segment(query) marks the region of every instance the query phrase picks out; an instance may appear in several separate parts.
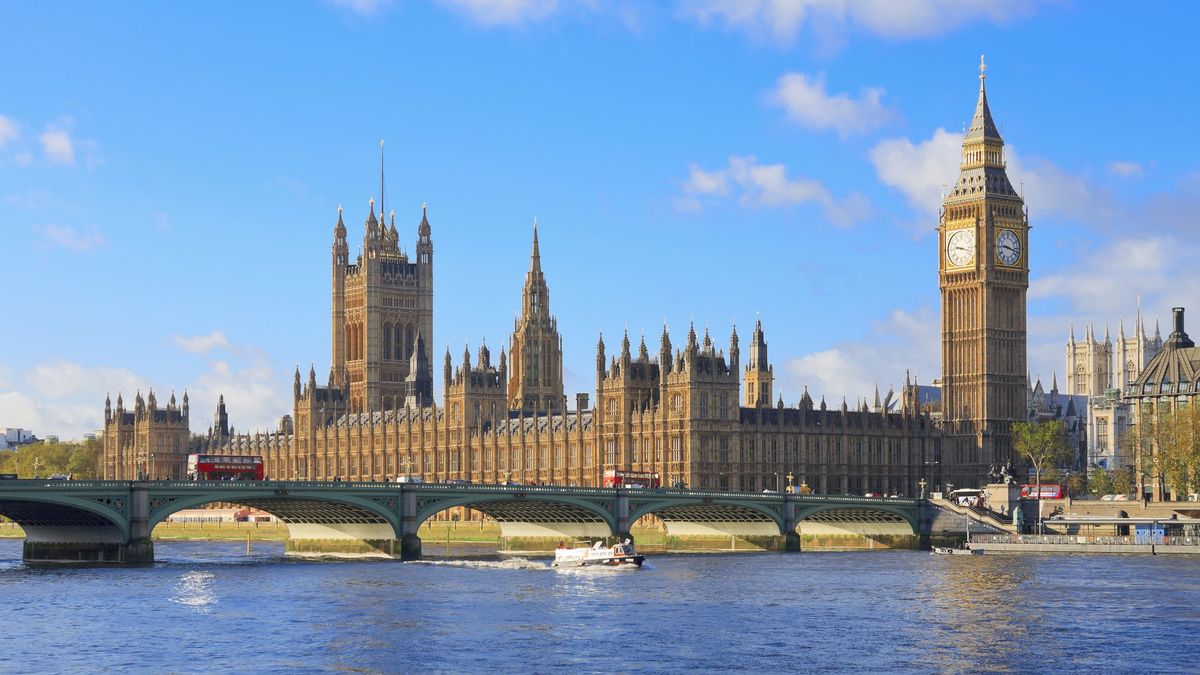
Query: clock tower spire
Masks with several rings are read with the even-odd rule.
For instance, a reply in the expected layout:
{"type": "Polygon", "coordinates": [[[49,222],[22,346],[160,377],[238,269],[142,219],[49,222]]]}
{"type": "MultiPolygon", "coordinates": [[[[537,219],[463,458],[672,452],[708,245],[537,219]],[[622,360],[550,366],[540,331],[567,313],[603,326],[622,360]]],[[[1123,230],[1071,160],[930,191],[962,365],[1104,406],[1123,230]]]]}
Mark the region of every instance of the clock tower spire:
{"type": "Polygon", "coordinates": [[[1004,160],[1004,143],[991,114],[986,91],[986,66],[981,55],[979,92],[972,123],[963,138],[958,180],[943,202],[938,230],[942,331],[942,406],[948,446],[943,454],[942,481],[965,487],[981,484],[989,466],[1016,460],[1011,443],[1011,423],[1026,419],[1025,373],[1026,365],[1026,295],[1028,287],[1028,218],[1024,203],[1009,181],[1004,160]]]}

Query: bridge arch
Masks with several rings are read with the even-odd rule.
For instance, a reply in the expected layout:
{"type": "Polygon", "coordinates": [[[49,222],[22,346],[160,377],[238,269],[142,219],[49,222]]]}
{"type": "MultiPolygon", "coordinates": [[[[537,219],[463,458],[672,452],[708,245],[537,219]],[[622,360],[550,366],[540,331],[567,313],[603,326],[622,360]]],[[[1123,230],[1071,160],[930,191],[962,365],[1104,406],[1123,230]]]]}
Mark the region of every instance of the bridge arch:
{"type": "Polygon", "coordinates": [[[635,497],[631,497],[629,522],[632,523],[645,516],[652,515],[660,519],[671,535],[709,535],[778,536],[785,530],[783,513],[769,505],[754,501],[701,497],[689,497],[641,502],[635,497]]]}
{"type": "Polygon", "coordinates": [[[4,495],[0,502],[0,515],[9,518],[22,527],[28,541],[57,541],[63,534],[71,533],[71,540],[77,540],[82,533],[95,541],[109,543],[123,543],[128,541],[130,533],[128,514],[131,506],[125,496],[119,495],[89,498],[64,494],[42,493],[35,496],[17,493],[4,495]]]}
{"type": "Polygon", "coordinates": [[[441,511],[457,507],[468,508],[485,514],[499,522],[502,537],[572,537],[587,538],[612,536],[616,531],[616,521],[611,504],[582,497],[501,492],[492,493],[482,492],[478,494],[448,497],[426,495],[418,496],[416,506],[416,528],[441,511]]]}
{"type": "Polygon", "coordinates": [[[341,491],[335,495],[319,489],[297,489],[273,487],[249,487],[240,489],[225,486],[200,494],[172,494],[170,489],[151,494],[148,524],[151,529],[172,514],[182,510],[217,502],[235,503],[271,513],[288,526],[288,554],[337,554],[356,556],[394,555],[395,542],[401,535],[398,494],[369,497],[341,491]],[[334,547],[316,542],[344,542],[334,547]]]}
{"type": "Polygon", "coordinates": [[[834,504],[798,505],[796,518],[797,524],[801,526],[806,522],[828,524],[873,523],[904,523],[910,528],[913,535],[919,533],[919,521],[915,510],[882,503],[877,504],[834,504]]]}

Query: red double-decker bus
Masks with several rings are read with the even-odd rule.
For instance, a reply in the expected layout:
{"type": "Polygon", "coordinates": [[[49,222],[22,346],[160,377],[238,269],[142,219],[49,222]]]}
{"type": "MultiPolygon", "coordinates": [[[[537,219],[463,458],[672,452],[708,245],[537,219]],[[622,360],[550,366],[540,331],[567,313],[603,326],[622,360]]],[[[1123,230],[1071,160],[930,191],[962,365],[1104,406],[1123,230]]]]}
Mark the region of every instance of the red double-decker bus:
{"type": "Polygon", "coordinates": [[[653,489],[662,487],[658,472],[629,471],[609,469],[604,471],[603,487],[616,487],[653,489]]]}
{"type": "Polygon", "coordinates": [[[1062,499],[1066,497],[1065,487],[1060,484],[1044,484],[1038,485],[1028,484],[1021,486],[1021,497],[1027,499],[1038,499],[1039,497],[1044,500],[1057,499],[1062,499]]]}
{"type": "Polygon", "coordinates": [[[188,459],[188,477],[192,480],[220,480],[261,481],[264,477],[263,461],[261,456],[246,456],[189,454],[188,459]]]}

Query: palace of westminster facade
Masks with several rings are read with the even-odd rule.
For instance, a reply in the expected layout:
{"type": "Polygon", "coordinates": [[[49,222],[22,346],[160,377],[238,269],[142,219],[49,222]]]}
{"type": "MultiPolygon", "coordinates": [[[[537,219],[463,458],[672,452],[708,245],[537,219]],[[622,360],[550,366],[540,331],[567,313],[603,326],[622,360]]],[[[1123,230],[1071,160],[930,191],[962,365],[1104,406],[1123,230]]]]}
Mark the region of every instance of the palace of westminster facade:
{"type": "Polygon", "coordinates": [[[681,481],[694,488],[756,491],[806,483],[815,493],[917,494],[922,479],[929,485],[979,485],[990,466],[1013,462],[1010,425],[1027,417],[1025,295],[1028,284],[1028,214],[1004,172],[1003,143],[988,107],[981,64],[979,95],[972,125],[964,138],[959,181],[944,200],[938,238],[939,283],[942,293],[942,403],[936,409],[920,400],[920,387],[908,381],[897,398],[858,406],[815,404],[806,389],[796,406],[787,406],[773,392],[773,371],[761,322],[754,326],[745,355],[735,327],[724,346],[690,328],[682,341],[664,328],[653,352],[642,339],[635,348],[625,334],[617,345],[597,342],[595,402],[581,392],[569,407],[563,386],[562,347],[542,270],[536,224],[520,307],[507,348],[495,360],[486,344],[455,359],[444,354],[441,404],[433,397],[433,247],[430,224],[423,210],[413,259],[401,251],[395,223],[376,216],[372,200],[359,255],[352,263],[340,207],[334,231],[332,253],[332,363],[327,377],[295,372],[292,410],[273,432],[233,433],[222,399],[207,435],[191,435],[188,398],[159,407],[154,396],[105,403],[103,474],[107,479],[184,478],[188,452],[261,455],[271,479],[382,480],[410,474],[432,481],[516,482],[598,486],[606,469],[657,471],[665,484],[681,481]]]}

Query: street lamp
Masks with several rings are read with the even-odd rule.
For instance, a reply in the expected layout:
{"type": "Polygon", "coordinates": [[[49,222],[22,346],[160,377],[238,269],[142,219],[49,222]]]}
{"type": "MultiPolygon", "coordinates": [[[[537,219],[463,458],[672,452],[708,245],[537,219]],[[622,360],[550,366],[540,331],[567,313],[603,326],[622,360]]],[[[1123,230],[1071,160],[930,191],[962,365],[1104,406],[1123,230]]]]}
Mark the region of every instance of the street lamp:
{"type": "Polygon", "coordinates": [[[780,492],[780,480],[781,474],[778,472],[772,472],[776,479],[776,492],[780,492]]]}
{"type": "Polygon", "coordinates": [[[927,481],[923,477],[918,481],[918,485],[920,490],[920,498],[925,500],[925,490],[927,485],[927,481]]]}
{"type": "Polygon", "coordinates": [[[38,474],[43,464],[40,457],[35,456],[32,461],[33,471],[33,478],[38,478],[38,474]]]}
{"type": "Polygon", "coordinates": [[[788,493],[793,492],[793,485],[795,476],[790,470],[786,475],[788,483],[788,493]]]}

